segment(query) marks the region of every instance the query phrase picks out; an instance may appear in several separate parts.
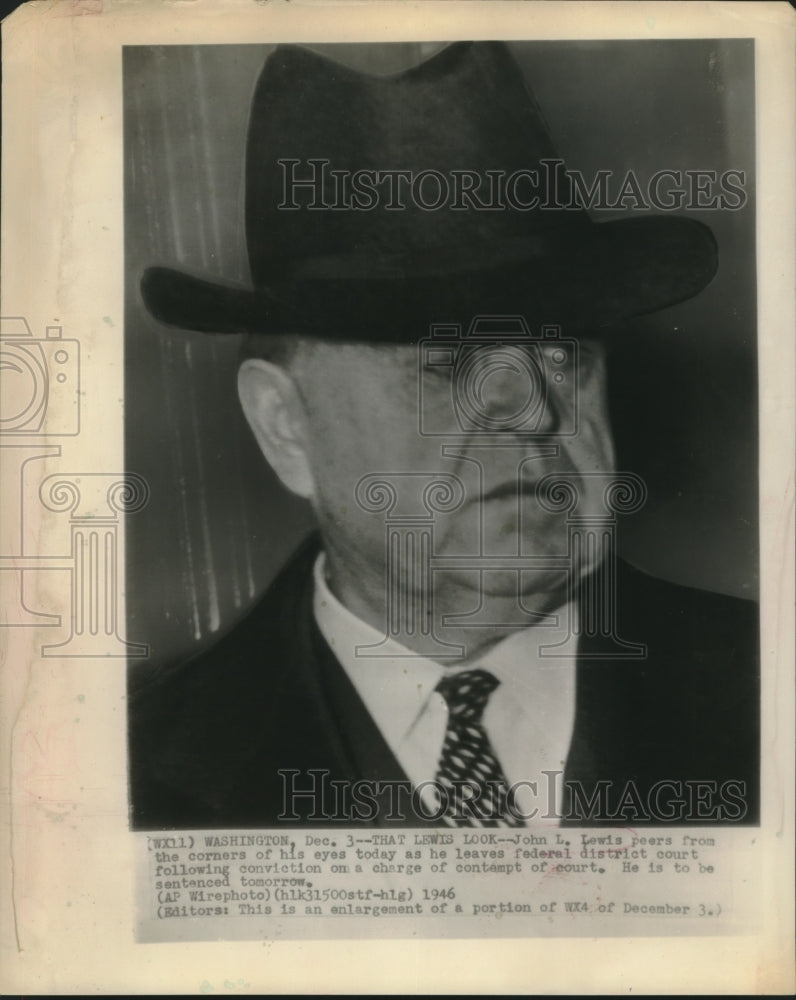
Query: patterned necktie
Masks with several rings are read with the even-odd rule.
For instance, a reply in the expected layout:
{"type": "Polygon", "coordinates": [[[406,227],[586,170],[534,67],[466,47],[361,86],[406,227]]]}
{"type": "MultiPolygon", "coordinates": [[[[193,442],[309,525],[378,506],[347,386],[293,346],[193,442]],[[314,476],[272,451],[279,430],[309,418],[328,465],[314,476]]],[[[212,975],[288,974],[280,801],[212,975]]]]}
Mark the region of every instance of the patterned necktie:
{"type": "Polygon", "coordinates": [[[481,722],[488,699],[500,682],[490,673],[481,669],[473,669],[442,678],[436,689],[448,704],[449,718],[435,781],[441,786],[441,805],[447,795],[447,803],[441,818],[451,826],[524,826],[523,821],[507,809],[507,781],[481,722]]]}

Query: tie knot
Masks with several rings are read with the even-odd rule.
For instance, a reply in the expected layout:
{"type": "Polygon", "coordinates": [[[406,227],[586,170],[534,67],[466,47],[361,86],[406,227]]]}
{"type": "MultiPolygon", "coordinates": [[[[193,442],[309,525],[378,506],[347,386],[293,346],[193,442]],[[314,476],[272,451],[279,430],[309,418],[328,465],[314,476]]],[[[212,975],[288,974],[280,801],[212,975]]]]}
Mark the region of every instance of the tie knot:
{"type": "Polygon", "coordinates": [[[496,689],[500,682],[488,671],[481,669],[473,669],[444,677],[438,684],[436,689],[445,699],[451,716],[455,716],[475,723],[479,722],[491,693],[496,689]]]}

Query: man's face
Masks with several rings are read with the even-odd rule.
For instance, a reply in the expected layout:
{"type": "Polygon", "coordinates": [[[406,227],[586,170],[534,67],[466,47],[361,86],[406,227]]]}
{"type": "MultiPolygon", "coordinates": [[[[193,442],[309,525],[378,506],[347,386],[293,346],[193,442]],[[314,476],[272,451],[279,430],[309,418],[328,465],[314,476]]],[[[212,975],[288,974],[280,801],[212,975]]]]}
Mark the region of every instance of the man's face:
{"type": "Polygon", "coordinates": [[[519,347],[472,346],[456,365],[438,365],[423,357],[417,345],[379,346],[309,341],[289,369],[306,413],[306,450],[313,479],[314,505],[333,570],[380,594],[384,590],[386,522],[409,518],[416,523],[433,519],[433,557],[457,557],[433,573],[435,595],[458,591],[461,611],[477,600],[478,590],[511,597],[519,591],[529,609],[560,599],[567,579],[564,571],[549,565],[521,573],[499,565],[484,575],[477,571],[493,557],[567,557],[567,513],[544,510],[535,494],[538,482],[550,474],[564,474],[578,497],[578,515],[603,515],[604,477],[588,475],[613,471],[614,453],[607,412],[604,349],[595,341],[581,340],[578,364],[566,367],[559,381],[531,379],[528,372],[553,371],[554,344],[539,344],[545,358],[519,347]],[[446,487],[458,494],[451,510],[434,511],[435,496],[445,508],[446,487]],[[545,392],[543,407],[534,411],[533,393],[545,392]],[[380,502],[392,490],[395,498],[388,510],[380,502]],[[431,484],[442,480],[444,485],[435,495],[431,484]],[[375,478],[389,484],[380,493],[375,478]],[[564,427],[576,432],[551,436],[564,427]]]}

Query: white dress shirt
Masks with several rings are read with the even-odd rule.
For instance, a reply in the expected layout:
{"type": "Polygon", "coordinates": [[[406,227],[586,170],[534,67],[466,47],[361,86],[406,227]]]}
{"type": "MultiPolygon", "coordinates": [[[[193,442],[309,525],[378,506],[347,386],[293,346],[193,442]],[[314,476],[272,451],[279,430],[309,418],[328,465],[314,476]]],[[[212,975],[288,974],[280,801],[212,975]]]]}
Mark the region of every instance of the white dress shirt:
{"type": "MultiPolygon", "coordinates": [[[[568,604],[557,610],[559,624],[556,628],[533,626],[513,632],[475,660],[448,666],[416,654],[382,634],[346,609],[329,589],[325,577],[325,557],[322,552],[314,567],[314,612],[318,626],[374,720],[391,751],[414,786],[435,780],[449,714],[445,700],[434,689],[443,676],[476,668],[488,670],[500,683],[489,700],[481,721],[509,783],[535,782],[537,791],[521,784],[516,800],[523,813],[542,823],[549,810],[549,782],[556,782],[556,803],[560,803],[560,779],[542,775],[543,770],[563,772],[573,731],[575,710],[575,657],[539,657],[537,647],[558,642],[568,634],[567,621],[573,610],[568,604]],[[355,648],[379,643],[379,656],[364,655],[355,648]]],[[[423,799],[433,809],[433,789],[429,788],[423,799]]]]}

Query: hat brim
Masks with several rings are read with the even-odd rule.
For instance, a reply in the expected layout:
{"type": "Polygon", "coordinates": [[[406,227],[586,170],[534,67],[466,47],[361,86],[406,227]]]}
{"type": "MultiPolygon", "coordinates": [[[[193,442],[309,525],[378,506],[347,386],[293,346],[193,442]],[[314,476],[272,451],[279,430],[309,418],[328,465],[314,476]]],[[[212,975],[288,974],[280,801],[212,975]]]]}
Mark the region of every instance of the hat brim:
{"type": "Polygon", "coordinates": [[[522,315],[531,323],[549,323],[595,331],[612,323],[665,308],[693,297],[713,279],[718,265],[717,245],[710,228],[692,219],[658,216],[612,221],[550,231],[529,241],[518,254],[517,245],[474,248],[470,267],[463,259],[461,247],[449,257],[441,250],[418,269],[416,257],[394,258],[386,268],[375,258],[371,269],[351,266],[341,257],[335,267],[307,267],[266,288],[254,289],[228,285],[169,268],[151,267],[144,272],[140,288],[149,312],[162,323],[187,330],[211,333],[301,333],[330,340],[380,342],[412,342],[426,335],[432,323],[466,321],[477,315],[522,315]]]}

